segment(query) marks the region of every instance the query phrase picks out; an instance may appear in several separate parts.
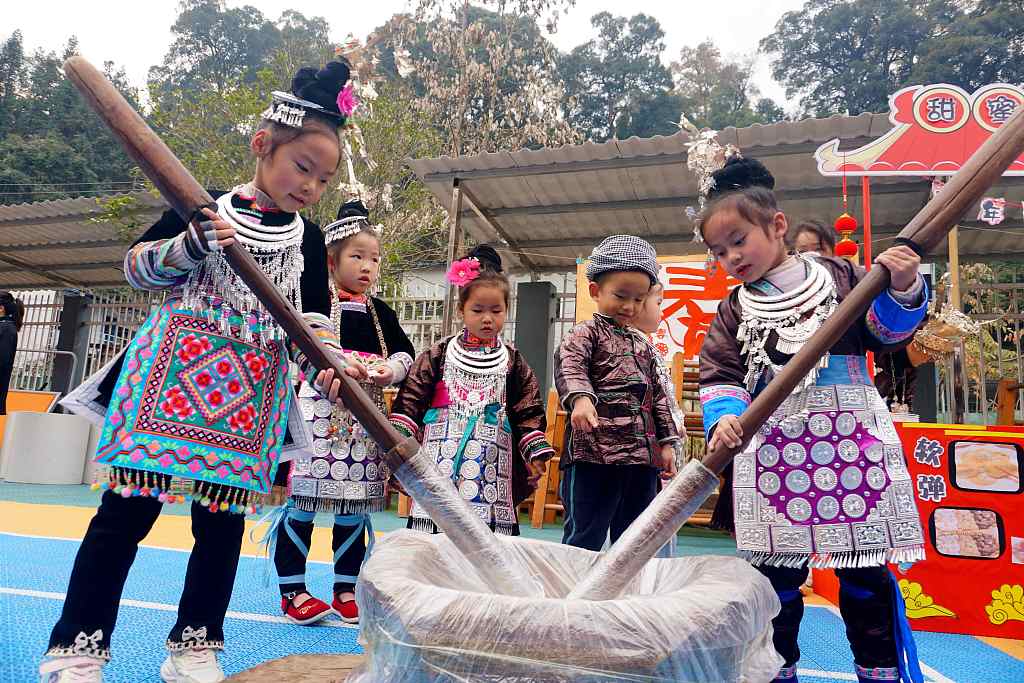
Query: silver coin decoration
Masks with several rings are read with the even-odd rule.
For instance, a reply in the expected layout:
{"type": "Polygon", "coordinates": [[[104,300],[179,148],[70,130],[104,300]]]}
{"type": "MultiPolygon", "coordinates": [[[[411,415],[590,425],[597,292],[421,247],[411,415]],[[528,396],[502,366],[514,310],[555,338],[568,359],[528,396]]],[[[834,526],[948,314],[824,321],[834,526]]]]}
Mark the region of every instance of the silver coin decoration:
{"type": "Polygon", "coordinates": [[[325,439],[316,438],[313,442],[312,450],[314,455],[320,457],[325,457],[330,451],[330,442],[325,439]]]}
{"type": "Polygon", "coordinates": [[[441,460],[438,464],[438,469],[441,474],[446,477],[451,477],[454,472],[454,465],[453,460],[446,458],[441,460]]]}
{"type": "Polygon", "coordinates": [[[829,491],[835,489],[838,482],[838,478],[836,474],[833,470],[826,467],[818,468],[814,473],[814,482],[816,487],[823,491],[829,491]]]}
{"type": "Polygon", "coordinates": [[[474,460],[479,459],[482,453],[481,442],[472,439],[468,441],[464,450],[465,457],[474,460]]]}
{"type": "Polygon", "coordinates": [[[781,486],[781,482],[779,476],[773,472],[763,472],[758,479],[758,488],[764,495],[771,496],[779,492],[781,486]]]}
{"type": "Polygon", "coordinates": [[[866,510],[866,504],[864,498],[856,493],[845,496],[842,502],[842,508],[846,515],[855,518],[863,516],[866,510]]]}
{"type": "Polygon", "coordinates": [[[485,481],[490,482],[495,482],[497,478],[497,467],[493,464],[487,464],[484,469],[484,477],[485,481]]]}
{"type": "Polygon", "coordinates": [[[362,481],[364,476],[364,466],[360,463],[355,463],[350,466],[349,471],[349,479],[353,481],[362,481]]]}
{"type": "Polygon", "coordinates": [[[851,490],[859,488],[863,482],[863,473],[857,466],[848,466],[840,473],[840,482],[844,489],[851,490]]]}
{"type": "Polygon", "coordinates": [[[343,459],[348,456],[350,449],[350,442],[343,440],[336,440],[331,447],[331,455],[337,459],[343,459]]]}
{"type": "Polygon", "coordinates": [[[349,470],[348,465],[342,461],[337,461],[332,464],[330,469],[332,478],[339,481],[347,478],[349,470]]]}
{"type": "Polygon", "coordinates": [[[486,445],[486,461],[489,463],[495,463],[497,460],[498,452],[498,448],[496,444],[491,443],[486,445]]]}
{"type": "Polygon", "coordinates": [[[784,461],[791,466],[800,466],[806,459],[806,449],[801,444],[795,443],[790,443],[784,447],[782,456],[784,461]]]}
{"type": "Polygon", "coordinates": [[[791,492],[799,494],[806,492],[810,487],[810,477],[804,470],[794,470],[787,473],[785,480],[786,488],[791,492]]]}
{"type": "Polygon", "coordinates": [[[879,442],[875,442],[865,448],[864,451],[865,456],[869,461],[877,463],[882,462],[884,455],[884,450],[883,445],[879,442]]]}
{"type": "Polygon", "coordinates": [[[840,507],[836,498],[832,496],[824,496],[818,500],[816,505],[818,516],[826,520],[831,520],[838,516],[840,507]]]}
{"type": "Polygon", "coordinates": [[[326,460],[320,459],[314,459],[311,465],[311,475],[317,478],[323,478],[330,472],[330,466],[326,460]]]}
{"type": "Polygon", "coordinates": [[[479,463],[473,460],[468,460],[463,462],[460,468],[460,475],[465,479],[472,479],[474,480],[478,478],[480,474],[480,467],[479,463]]]}
{"type": "Polygon", "coordinates": [[[309,421],[313,419],[316,400],[309,398],[302,398],[299,402],[300,410],[304,421],[309,421]]]}
{"type": "Polygon", "coordinates": [[[758,460],[761,465],[765,467],[774,467],[779,461],[780,456],[779,451],[774,445],[767,444],[760,447],[758,451],[758,460]]]}
{"type": "Polygon", "coordinates": [[[877,466],[872,466],[868,468],[865,476],[868,486],[875,490],[880,490],[884,489],[887,483],[887,477],[882,469],[877,466]]]}
{"type": "Polygon", "coordinates": [[[792,498],[787,504],[787,514],[790,519],[797,522],[803,522],[809,519],[812,513],[811,505],[804,498],[792,498]]]}
{"type": "Polygon", "coordinates": [[[827,437],[832,431],[832,421],[826,414],[818,413],[811,416],[808,422],[808,429],[814,436],[821,437],[827,437]]]}
{"type": "Polygon", "coordinates": [[[331,416],[332,409],[332,405],[330,401],[326,399],[320,399],[315,402],[313,412],[316,417],[327,418],[331,416]]]}
{"type": "Polygon", "coordinates": [[[497,487],[493,484],[486,484],[483,489],[483,497],[486,502],[493,504],[497,499],[497,487]]]}
{"type": "Polygon", "coordinates": [[[794,439],[799,437],[803,434],[804,428],[803,424],[800,420],[787,418],[783,420],[780,426],[783,434],[790,439],[794,439]]]}
{"type": "Polygon", "coordinates": [[[325,437],[328,435],[330,427],[330,421],[326,419],[318,419],[313,422],[312,431],[315,437],[325,437]]]}
{"type": "Polygon", "coordinates": [[[813,461],[819,465],[826,465],[831,463],[835,458],[835,447],[830,443],[826,441],[821,441],[816,443],[811,447],[810,456],[813,461]]]}
{"type": "Polygon", "coordinates": [[[841,413],[836,419],[835,424],[837,432],[843,436],[848,436],[855,431],[857,424],[856,418],[850,413],[841,413]]]}
{"type": "Polygon", "coordinates": [[[358,462],[362,461],[367,457],[368,451],[366,444],[362,442],[354,442],[351,448],[351,455],[352,459],[358,462]]]}
{"type": "Polygon", "coordinates": [[[365,474],[367,479],[371,481],[377,480],[378,476],[378,465],[374,462],[366,462],[365,469],[365,474]]]}
{"type": "Polygon", "coordinates": [[[837,451],[841,459],[847,462],[852,462],[856,461],[860,454],[859,448],[854,440],[844,439],[838,443],[837,451]]]}
{"type": "Polygon", "coordinates": [[[441,447],[441,455],[445,458],[454,458],[456,454],[457,450],[457,444],[453,441],[445,441],[441,447]]]}
{"type": "Polygon", "coordinates": [[[476,498],[479,492],[479,486],[475,481],[469,480],[464,480],[459,487],[459,492],[462,498],[466,500],[472,500],[476,498]]]}

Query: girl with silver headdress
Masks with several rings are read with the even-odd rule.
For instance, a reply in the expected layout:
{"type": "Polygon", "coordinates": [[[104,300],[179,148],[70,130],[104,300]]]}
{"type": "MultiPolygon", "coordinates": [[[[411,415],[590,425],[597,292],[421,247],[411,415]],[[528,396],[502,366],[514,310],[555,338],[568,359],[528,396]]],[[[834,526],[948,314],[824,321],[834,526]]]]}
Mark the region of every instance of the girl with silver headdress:
{"type": "Polygon", "coordinates": [[[835,569],[840,585],[840,606],[860,682],[921,679],[897,584],[885,565],[924,559],[924,538],[901,445],[888,410],[868,376],[865,352],[896,348],[909,342],[925,313],[929,292],[918,270],[920,258],[909,246],[894,246],[875,259],[891,273],[891,286],[879,296],[756,434],[742,435],[737,418],[782,367],[821,326],[866,273],[842,258],[787,254],[784,239],[788,225],[774,198],[772,175],[759,161],[733,156],[703,183],[707,201],[699,215],[698,230],[718,266],[741,283],[723,300],[703,344],[700,357],[700,393],[709,448],[738,446],[749,436],[749,445],[733,461],[730,485],[720,498],[715,519],[734,528],[738,548],[772,583],[783,607],[773,622],[775,647],[786,661],[776,680],[796,681],[797,637],[803,610],[801,587],[810,567],[835,569]]]}
{"type": "MultiPolygon", "coordinates": [[[[385,487],[390,473],[370,435],[340,402],[329,400],[325,392],[307,381],[300,386],[299,402],[312,445],[292,458],[287,479],[289,496],[268,533],[282,596],[281,608],[287,619],[300,624],[311,624],[335,612],[347,623],[358,623],[359,615],[353,588],[367,552],[366,534],[372,549],[373,535],[370,513],[386,509],[385,487]],[[317,511],[333,513],[334,582],[331,605],[310,595],[305,584],[306,561],[317,511]]],[[[307,316],[318,337],[347,360],[346,372],[359,381],[383,412],[383,387],[402,383],[413,361],[414,350],[395,313],[384,301],[368,294],[378,278],[382,255],[378,228],[369,224],[367,209],[358,199],[340,207],[337,220],[324,228],[332,300],[330,318],[319,315],[307,316]]],[[[304,373],[311,369],[301,352],[295,359],[304,373]]],[[[328,386],[334,377],[322,378],[328,386]]]]}

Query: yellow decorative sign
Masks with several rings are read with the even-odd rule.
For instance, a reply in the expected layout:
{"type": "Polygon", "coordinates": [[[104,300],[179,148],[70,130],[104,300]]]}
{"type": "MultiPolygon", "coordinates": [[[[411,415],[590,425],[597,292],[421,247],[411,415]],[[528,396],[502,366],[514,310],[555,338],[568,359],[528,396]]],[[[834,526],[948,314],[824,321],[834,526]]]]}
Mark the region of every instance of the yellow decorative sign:
{"type": "Polygon", "coordinates": [[[1024,621],[1024,587],[1019,584],[1012,585],[1004,584],[997,590],[992,591],[992,603],[984,608],[991,622],[996,625],[1003,625],[1007,620],[1024,621]]]}
{"type": "Polygon", "coordinates": [[[924,593],[920,583],[910,581],[902,578],[898,583],[905,602],[905,610],[908,618],[917,619],[939,616],[946,617],[956,617],[955,613],[945,607],[934,604],[933,598],[924,593]]]}

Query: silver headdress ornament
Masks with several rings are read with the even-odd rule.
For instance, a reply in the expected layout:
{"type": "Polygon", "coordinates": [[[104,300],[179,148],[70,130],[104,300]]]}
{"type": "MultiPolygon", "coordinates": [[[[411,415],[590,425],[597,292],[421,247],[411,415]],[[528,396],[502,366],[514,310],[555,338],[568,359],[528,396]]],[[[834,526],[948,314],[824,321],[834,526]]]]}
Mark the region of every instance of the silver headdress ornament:
{"type": "Polygon", "coordinates": [[[327,246],[335,242],[345,239],[362,231],[371,231],[379,238],[382,233],[382,226],[379,224],[371,226],[367,218],[363,216],[347,216],[347,217],[337,220],[327,225],[323,230],[325,242],[327,246]]]}
{"type": "Polygon", "coordinates": [[[723,167],[729,158],[740,155],[739,149],[734,145],[730,144],[723,146],[718,142],[717,131],[709,129],[700,130],[681,113],[677,127],[690,134],[690,140],[687,144],[687,167],[698,179],[698,208],[687,207],[686,212],[689,218],[695,222],[694,241],[703,241],[697,220],[703,212],[708,196],[715,185],[713,173],[723,167]]]}
{"type": "Polygon", "coordinates": [[[292,94],[274,90],[272,104],[260,114],[262,119],[273,121],[290,127],[301,128],[307,111],[325,110],[321,105],[299,98],[292,94]]]}

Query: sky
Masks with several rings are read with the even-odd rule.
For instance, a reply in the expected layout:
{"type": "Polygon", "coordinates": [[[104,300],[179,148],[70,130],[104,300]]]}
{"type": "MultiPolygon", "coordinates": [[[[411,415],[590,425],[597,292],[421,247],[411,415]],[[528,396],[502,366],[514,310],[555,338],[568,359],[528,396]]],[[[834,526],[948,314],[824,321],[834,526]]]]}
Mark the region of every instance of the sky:
{"type": "MultiPolygon", "coordinates": [[[[78,36],[81,53],[96,65],[108,60],[125,69],[136,86],[144,86],[149,67],[160,62],[171,40],[170,28],[177,15],[178,0],[92,0],[43,0],[39,3],[10,0],[4,10],[0,41],[15,29],[22,29],[27,52],[39,48],[58,51],[72,34],[78,36]]],[[[589,17],[604,10],[616,15],[643,13],[656,17],[665,32],[666,62],[676,58],[683,46],[693,46],[710,37],[726,55],[750,54],[756,50],[760,39],[772,32],[782,13],[801,8],[804,0],[762,0],[751,2],[718,3],[689,0],[633,0],[627,4],[602,0],[578,0],[562,19],[552,40],[559,49],[565,52],[595,36],[589,17]]],[[[380,0],[350,3],[319,0],[227,0],[228,6],[253,5],[267,17],[276,20],[285,9],[294,9],[308,16],[324,16],[332,29],[332,39],[340,43],[350,32],[361,39],[395,13],[410,8],[409,0],[380,0]]],[[[797,103],[786,99],[783,87],[771,80],[767,58],[761,55],[756,63],[754,81],[762,94],[784,104],[786,110],[794,109],[797,103]]]]}

